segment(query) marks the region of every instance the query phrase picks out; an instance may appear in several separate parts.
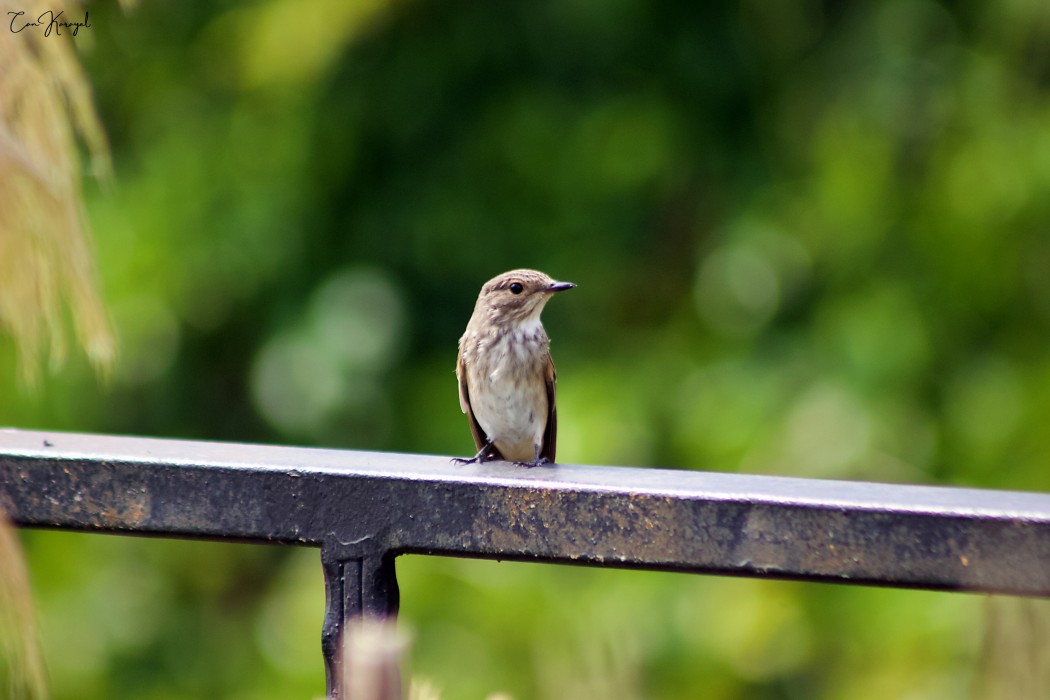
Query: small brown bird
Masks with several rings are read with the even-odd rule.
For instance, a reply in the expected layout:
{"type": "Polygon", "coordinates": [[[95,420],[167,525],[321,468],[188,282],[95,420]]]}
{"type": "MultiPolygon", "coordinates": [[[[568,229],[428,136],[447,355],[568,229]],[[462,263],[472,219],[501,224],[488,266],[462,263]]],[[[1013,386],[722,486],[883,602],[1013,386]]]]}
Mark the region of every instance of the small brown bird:
{"type": "Polygon", "coordinates": [[[576,287],[573,283],[555,281],[542,272],[520,268],[495,277],[482,287],[472,316],[460,341],[456,371],[461,409],[467,415],[478,453],[472,458],[455,460],[467,463],[504,459],[528,466],[554,462],[556,443],[555,369],[549,350],[549,339],[540,321],[541,312],[553,293],[576,287]]]}

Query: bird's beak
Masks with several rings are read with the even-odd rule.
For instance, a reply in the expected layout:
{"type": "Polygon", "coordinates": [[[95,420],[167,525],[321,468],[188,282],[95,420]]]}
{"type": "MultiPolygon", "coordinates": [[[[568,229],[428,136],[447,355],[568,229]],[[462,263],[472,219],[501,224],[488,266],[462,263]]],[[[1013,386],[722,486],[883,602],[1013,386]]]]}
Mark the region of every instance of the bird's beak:
{"type": "Polygon", "coordinates": [[[548,291],[553,292],[558,292],[568,290],[574,288],[576,285],[570,282],[555,282],[548,286],[548,291]]]}

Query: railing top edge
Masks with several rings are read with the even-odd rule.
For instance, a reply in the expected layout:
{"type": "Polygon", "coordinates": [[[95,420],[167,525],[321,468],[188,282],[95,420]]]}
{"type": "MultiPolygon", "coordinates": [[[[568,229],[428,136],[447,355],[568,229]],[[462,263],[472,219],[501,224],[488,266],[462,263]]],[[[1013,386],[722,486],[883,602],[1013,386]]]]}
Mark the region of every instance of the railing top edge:
{"type": "Polygon", "coordinates": [[[510,464],[458,465],[438,456],[11,430],[0,430],[0,490],[15,522],[27,526],[323,546],[334,557],[357,557],[404,553],[439,554],[769,577],[1050,596],[1050,494],[748,475],[717,472],[562,464],[528,469],[510,464]]]}
{"type": "Polygon", "coordinates": [[[528,468],[501,462],[472,465],[454,464],[448,457],[404,453],[72,433],[0,428],[0,456],[55,461],[104,461],[202,468],[283,472],[297,477],[308,475],[328,476],[353,475],[377,478],[504,487],[634,494],[673,498],[705,498],[815,507],[971,515],[1030,520],[1050,520],[1050,494],[937,485],[903,484],[747,474],[686,469],[560,464],[528,468]]]}

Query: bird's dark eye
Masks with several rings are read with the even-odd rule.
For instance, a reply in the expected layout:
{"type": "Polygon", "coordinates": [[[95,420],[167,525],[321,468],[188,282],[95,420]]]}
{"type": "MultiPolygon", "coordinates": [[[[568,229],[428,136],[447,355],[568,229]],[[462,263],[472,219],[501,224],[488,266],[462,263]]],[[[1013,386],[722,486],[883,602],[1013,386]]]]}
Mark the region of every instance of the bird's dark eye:
{"type": "Polygon", "coordinates": [[[523,290],[523,284],[515,282],[508,286],[511,292],[516,295],[520,294],[523,290]]]}

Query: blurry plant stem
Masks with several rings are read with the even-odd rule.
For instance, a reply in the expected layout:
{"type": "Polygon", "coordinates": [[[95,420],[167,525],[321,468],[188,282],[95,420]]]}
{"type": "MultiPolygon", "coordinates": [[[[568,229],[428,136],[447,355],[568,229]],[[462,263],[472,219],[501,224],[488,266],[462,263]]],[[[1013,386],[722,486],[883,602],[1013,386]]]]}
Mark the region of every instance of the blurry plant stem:
{"type": "Polygon", "coordinates": [[[7,697],[13,700],[37,700],[48,697],[43,664],[38,644],[27,570],[21,548],[13,526],[4,513],[0,512],[0,660],[7,666],[3,673],[7,678],[7,697]]]}
{"type": "Polygon", "coordinates": [[[343,700],[402,700],[404,696],[401,672],[402,661],[408,646],[407,638],[398,631],[395,619],[367,618],[349,618],[344,624],[341,665],[342,670],[341,687],[343,700]]]}
{"type": "MultiPolygon", "coordinates": [[[[340,684],[341,700],[440,700],[440,694],[428,680],[416,678],[412,680],[406,697],[403,671],[407,663],[407,653],[410,646],[409,636],[398,628],[396,620],[391,618],[372,618],[347,619],[344,625],[344,639],[341,650],[342,674],[340,684]]],[[[505,694],[488,695],[488,700],[513,700],[505,694]]]]}
{"type": "Polygon", "coordinates": [[[972,697],[976,700],[998,700],[1005,697],[1014,700],[1039,700],[1050,697],[1050,610],[1047,601],[999,596],[992,596],[987,599],[984,616],[984,634],[974,680],[972,697]]]}
{"type": "MultiPolygon", "coordinates": [[[[93,174],[104,180],[111,171],[108,145],[90,96],[90,88],[75,55],[69,34],[45,37],[44,32],[28,30],[6,36],[0,44],[0,203],[0,330],[11,336],[17,348],[22,379],[32,387],[38,376],[41,353],[48,352],[52,369],[62,363],[66,355],[65,310],[67,305],[77,340],[96,369],[106,371],[114,360],[116,344],[97,289],[89,240],[90,232],[82,198],[80,160],[77,150],[78,137],[90,154],[93,174]]],[[[63,0],[0,1],[0,17],[7,18],[9,12],[23,11],[30,16],[73,9],[63,0]]]]}

